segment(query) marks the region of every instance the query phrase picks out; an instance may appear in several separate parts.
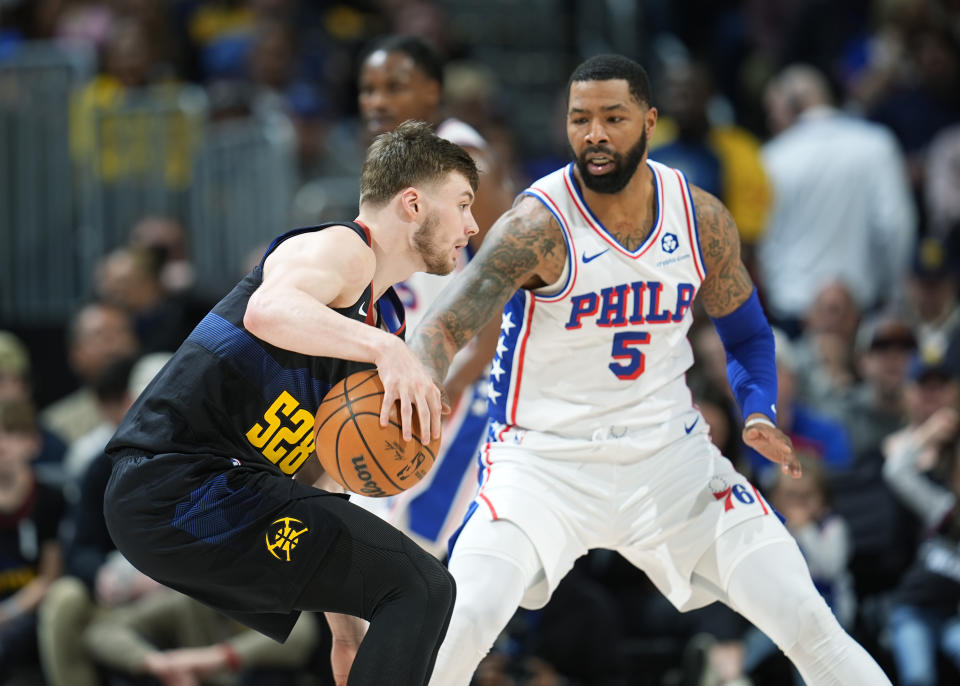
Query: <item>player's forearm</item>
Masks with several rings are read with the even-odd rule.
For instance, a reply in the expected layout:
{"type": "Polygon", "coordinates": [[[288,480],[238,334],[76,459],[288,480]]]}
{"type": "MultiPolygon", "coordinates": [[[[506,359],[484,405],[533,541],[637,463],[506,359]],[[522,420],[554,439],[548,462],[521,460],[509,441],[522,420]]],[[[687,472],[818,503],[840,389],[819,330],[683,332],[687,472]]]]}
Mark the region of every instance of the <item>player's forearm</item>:
{"type": "Polygon", "coordinates": [[[244,317],[244,327],[260,339],[276,347],[313,356],[334,357],[356,361],[375,363],[384,352],[397,342],[396,338],[382,330],[344,316],[305,294],[288,294],[282,302],[266,297],[256,301],[252,298],[244,317]]]}
{"type": "Polygon", "coordinates": [[[410,343],[410,348],[424,365],[436,383],[442,385],[446,377],[453,359],[460,348],[445,327],[434,319],[428,319],[418,327],[410,343]]]}
{"type": "Polygon", "coordinates": [[[445,382],[445,386],[451,401],[465,388],[482,377],[489,364],[496,354],[497,344],[501,330],[500,322],[493,318],[476,337],[472,345],[468,347],[464,353],[455,358],[445,382]]]}

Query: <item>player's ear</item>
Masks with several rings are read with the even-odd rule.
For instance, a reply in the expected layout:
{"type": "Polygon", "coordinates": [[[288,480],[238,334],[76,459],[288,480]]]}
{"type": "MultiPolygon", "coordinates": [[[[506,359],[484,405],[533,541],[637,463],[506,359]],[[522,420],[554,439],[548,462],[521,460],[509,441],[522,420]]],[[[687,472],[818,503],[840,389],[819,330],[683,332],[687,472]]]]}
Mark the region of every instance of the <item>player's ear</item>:
{"type": "Polygon", "coordinates": [[[409,221],[415,221],[419,216],[423,199],[421,194],[415,187],[409,187],[400,192],[399,196],[400,200],[400,207],[405,219],[409,221]]]}

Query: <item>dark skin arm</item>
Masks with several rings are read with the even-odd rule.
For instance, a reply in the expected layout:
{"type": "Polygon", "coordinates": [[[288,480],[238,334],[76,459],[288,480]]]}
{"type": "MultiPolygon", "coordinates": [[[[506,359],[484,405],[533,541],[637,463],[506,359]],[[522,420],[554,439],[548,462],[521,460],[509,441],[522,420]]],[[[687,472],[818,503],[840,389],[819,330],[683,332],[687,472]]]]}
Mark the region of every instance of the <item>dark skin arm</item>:
{"type": "MultiPolygon", "coordinates": [[[[718,199],[699,188],[691,186],[700,236],[700,243],[707,274],[698,293],[708,314],[715,318],[729,314],[742,305],[751,295],[754,285],[741,259],[739,233],[730,213],[718,199]]],[[[745,443],[770,460],[781,464],[782,471],[796,477],[801,475],[800,467],[788,436],[777,428],[761,424],[756,424],[743,430],[742,436],[745,443]]],[[[765,416],[756,412],[745,419],[765,416]]]]}
{"type": "Polygon", "coordinates": [[[453,356],[489,322],[500,315],[505,304],[519,287],[534,288],[555,282],[562,272],[566,256],[566,247],[559,224],[537,199],[522,195],[510,210],[503,215],[491,229],[476,257],[434,304],[416,331],[409,346],[439,384],[445,378],[453,356]]]}

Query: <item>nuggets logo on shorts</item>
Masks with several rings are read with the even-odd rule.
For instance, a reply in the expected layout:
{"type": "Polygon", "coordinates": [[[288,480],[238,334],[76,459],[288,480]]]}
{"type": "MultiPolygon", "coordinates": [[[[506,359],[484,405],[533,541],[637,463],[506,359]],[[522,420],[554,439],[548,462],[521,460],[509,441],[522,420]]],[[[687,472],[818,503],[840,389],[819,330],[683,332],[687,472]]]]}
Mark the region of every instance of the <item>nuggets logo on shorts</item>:
{"type": "Polygon", "coordinates": [[[266,534],[266,546],[269,552],[276,558],[286,562],[291,562],[291,551],[297,546],[299,537],[310,530],[300,520],[290,517],[282,517],[271,524],[272,529],[266,534]]]}

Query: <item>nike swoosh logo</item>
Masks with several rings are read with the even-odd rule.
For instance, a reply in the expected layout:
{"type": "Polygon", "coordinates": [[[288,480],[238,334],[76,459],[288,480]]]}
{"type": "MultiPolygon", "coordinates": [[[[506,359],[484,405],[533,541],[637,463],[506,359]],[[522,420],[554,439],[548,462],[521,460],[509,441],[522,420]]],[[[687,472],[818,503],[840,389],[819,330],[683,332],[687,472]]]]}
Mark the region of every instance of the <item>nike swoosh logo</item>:
{"type": "Polygon", "coordinates": [[[366,303],[364,303],[360,305],[359,310],[359,314],[362,316],[366,317],[367,313],[364,309],[366,303]]]}
{"type": "Polygon", "coordinates": [[[585,252],[582,254],[582,260],[584,264],[588,263],[593,260],[607,252],[609,248],[602,251],[591,256],[587,256],[585,252]]]}
{"type": "Polygon", "coordinates": [[[687,426],[688,425],[684,425],[684,427],[686,434],[692,433],[691,432],[697,424],[699,420],[700,417],[698,416],[691,425],[687,426]]]}

